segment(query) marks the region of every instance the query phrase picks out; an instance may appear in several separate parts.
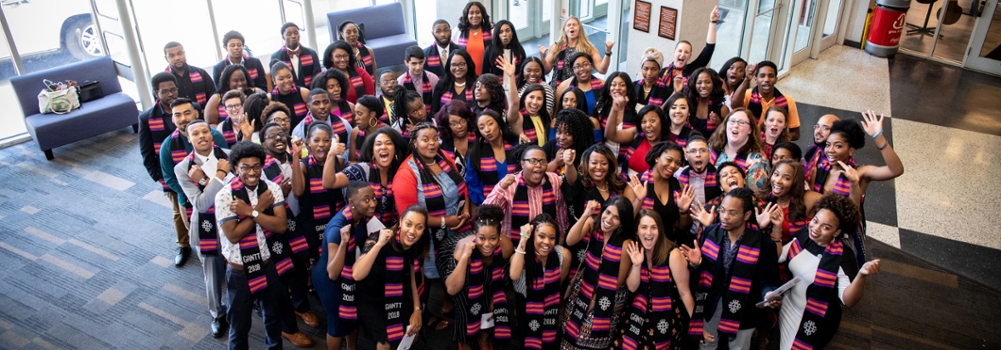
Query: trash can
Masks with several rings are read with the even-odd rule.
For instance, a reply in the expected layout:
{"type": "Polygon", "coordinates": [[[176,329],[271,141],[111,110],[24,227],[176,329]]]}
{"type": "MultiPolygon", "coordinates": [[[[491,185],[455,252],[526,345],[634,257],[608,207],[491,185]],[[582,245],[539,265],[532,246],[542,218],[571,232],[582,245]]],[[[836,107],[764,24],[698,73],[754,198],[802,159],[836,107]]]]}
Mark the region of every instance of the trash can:
{"type": "Polygon", "coordinates": [[[895,55],[898,50],[900,39],[905,27],[906,13],[909,8],[910,0],[877,0],[876,6],[874,10],[871,25],[865,47],[865,51],[872,55],[879,57],[887,57],[895,55]]]}

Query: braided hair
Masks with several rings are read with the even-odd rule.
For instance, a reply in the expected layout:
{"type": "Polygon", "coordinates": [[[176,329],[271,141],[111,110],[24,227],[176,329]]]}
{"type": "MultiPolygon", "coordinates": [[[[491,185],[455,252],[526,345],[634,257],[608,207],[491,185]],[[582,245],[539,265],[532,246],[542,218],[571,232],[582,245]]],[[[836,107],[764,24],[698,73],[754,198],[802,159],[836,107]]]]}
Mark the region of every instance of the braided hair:
{"type": "Polygon", "coordinates": [[[410,118],[409,114],[407,111],[407,106],[410,102],[417,101],[423,102],[421,95],[414,91],[398,86],[395,90],[393,96],[393,102],[392,115],[398,125],[397,126],[401,133],[408,128],[410,124],[414,123],[410,118]]]}

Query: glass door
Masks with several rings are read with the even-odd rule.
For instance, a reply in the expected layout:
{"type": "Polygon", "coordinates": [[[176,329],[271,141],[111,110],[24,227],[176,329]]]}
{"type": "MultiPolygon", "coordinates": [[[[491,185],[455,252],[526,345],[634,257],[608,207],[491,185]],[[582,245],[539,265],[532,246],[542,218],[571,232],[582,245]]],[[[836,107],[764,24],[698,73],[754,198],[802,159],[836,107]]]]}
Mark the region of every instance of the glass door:
{"type": "Polygon", "coordinates": [[[973,34],[973,38],[971,48],[968,52],[965,66],[970,69],[981,71],[997,75],[1001,75],[1001,6],[998,6],[998,0],[988,0],[983,8],[976,13],[979,17],[977,26],[973,34]]]}
{"type": "Polygon", "coordinates": [[[838,40],[838,31],[840,26],[840,22],[843,4],[843,0],[827,0],[826,14],[821,15],[824,19],[822,26],[823,26],[820,51],[822,51],[836,44],[838,40]]]}
{"type": "Polygon", "coordinates": [[[552,9],[552,0],[508,0],[508,18],[516,28],[516,33],[519,40],[523,45],[528,56],[538,56],[537,45],[548,46],[548,38],[543,38],[550,32],[550,24],[552,9]]]}
{"type": "Polygon", "coordinates": [[[782,5],[780,0],[760,0],[757,4],[757,9],[753,21],[747,23],[745,31],[750,32],[750,37],[747,57],[749,62],[758,62],[774,56],[770,54],[774,50],[772,28],[775,27],[776,18],[782,17],[777,14],[782,5]]]}
{"type": "Polygon", "coordinates": [[[789,18],[788,33],[784,58],[783,66],[790,67],[801,62],[809,57],[813,42],[813,28],[815,24],[818,0],[794,0],[792,14],[789,18]]]}

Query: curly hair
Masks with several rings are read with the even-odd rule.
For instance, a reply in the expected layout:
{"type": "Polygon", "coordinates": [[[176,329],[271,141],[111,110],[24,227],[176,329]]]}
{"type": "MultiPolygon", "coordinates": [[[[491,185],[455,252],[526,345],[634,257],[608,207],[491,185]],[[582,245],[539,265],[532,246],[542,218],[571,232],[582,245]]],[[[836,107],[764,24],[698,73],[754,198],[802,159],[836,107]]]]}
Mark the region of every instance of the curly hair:
{"type": "Polygon", "coordinates": [[[262,111],[261,115],[266,122],[270,122],[270,116],[276,112],[283,112],[288,116],[292,115],[289,109],[284,103],[273,101],[268,103],[262,111]]]}
{"type": "MultiPolygon", "coordinates": [[[[567,109],[560,112],[556,118],[554,129],[558,133],[560,132],[571,135],[573,142],[572,147],[578,156],[584,154],[586,150],[594,144],[593,124],[588,116],[584,113],[575,109],[567,109]]],[[[577,158],[578,165],[583,162],[583,158],[577,158]]]]}
{"type": "Polygon", "coordinates": [[[858,206],[848,197],[831,192],[822,196],[815,205],[811,216],[815,216],[821,210],[825,209],[830,211],[836,216],[839,221],[839,228],[842,232],[854,230],[861,223],[861,215],[858,206]]]}
{"type": "Polygon", "coordinates": [[[316,89],[321,89],[325,91],[328,81],[332,79],[337,81],[340,87],[340,96],[336,96],[339,100],[343,100],[347,98],[348,89],[350,88],[348,77],[342,72],[336,69],[327,69],[313,79],[310,88],[311,90],[316,89]]]}
{"type": "MultiPolygon", "coordinates": [[[[732,167],[736,169],[741,179],[746,179],[746,173],[740,166],[735,163],[731,161],[725,161],[727,162],[720,163],[717,167],[717,174],[722,172],[723,168],[732,167]]],[[[717,181],[717,187],[721,190],[723,189],[722,184],[723,186],[723,181],[717,181]]]]}
{"type": "Polygon", "coordinates": [[[392,159],[391,165],[389,169],[388,178],[392,179],[408,153],[408,144],[397,131],[387,126],[378,128],[373,134],[367,136],[364,143],[360,146],[359,153],[360,151],[359,160],[361,162],[370,163],[374,162],[375,158],[374,149],[376,140],[378,136],[384,134],[389,137],[394,146],[394,153],[392,159]]]}
{"type": "Polygon", "coordinates": [[[239,141],[232,146],[228,155],[227,158],[232,164],[234,169],[238,168],[237,166],[242,159],[249,158],[258,158],[263,166],[267,153],[263,146],[250,141],[239,141]]]}
{"type": "Polygon", "coordinates": [[[501,233],[501,223],[505,215],[504,209],[496,205],[490,204],[483,204],[477,208],[475,218],[473,222],[475,231],[477,231],[483,227],[493,227],[497,229],[498,233],[501,233]]]}
{"type": "Polygon", "coordinates": [[[724,151],[728,141],[729,134],[727,125],[731,117],[738,113],[743,113],[747,118],[749,122],[750,132],[747,142],[742,146],[738,153],[748,154],[751,153],[760,153],[763,148],[760,136],[760,130],[751,111],[746,108],[741,107],[733,110],[722,121],[720,125],[710,137],[709,142],[710,148],[718,154],[720,154],[724,151]]]}
{"type": "Polygon", "coordinates": [[[772,190],[772,183],[771,178],[778,172],[779,168],[785,165],[792,167],[792,185],[788,190],[788,195],[790,199],[788,210],[788,217],[794,220],[806,217],[806,206],[804,200],[806,189],[802,186],[797,186],[794,184],[804,184],[804,170],[802,164],[796,160],[790,159],[786,159],[778,162],[774,165],[768,179],[758,191],[758,197],[777,202],[778,198],[771,194],[772,190]]]}
{"type": "Polygon", "coordinates": [[[584,187],[596,186],[596,184],[590,176],[589,169],[590,158],[592,154],[598,154],[606,158],[609,164],[608,169],[608,175],[606,175],[606,182],[608,183],[609,191],[615,193],[623,193],[627,185],[621,177],[617,175],[615,170],[618,169],[617,158],[608,146],[602,143],[597,143],[587,148],[581,155],[581,162],[578,171],[579,176],[584,187]]]}
{"type": "Polygon", "coordinates": [[[236,39],[240,41],[241,45],[245,44],[245,39],[243,35],[239,32],[234,30],[232,30],[226,33],[225,33],[222,39],[222,44],[225,48],[227,45],[230,40],[236,39]]]}
{"type": "Polygon", "coordinates": [[[492,26],[489,15],[484,5],[478,1],[473,1],[466,4],[459,19],[458,28],[460,31],[464,31],[470,28],[471,25],[468,20],[468,12],[472,6],[477,6],[480,12],[482,17],[481,24],[481,30],[486,31],[492,30],[492,26]]]}
{"type": "Polygon", "coordinates": [[[657,143],[653,145],[646,156],[645,160],[649,167],[652,168],[656,165],[658,160],[662,154],[671,151],[677,151],[683,158],[684,154],[684,150],[677,144],[673,142],[664,140],[657,143]]]}
{"type": "Polygon", "coordinates": [[[848,142],[849,146],[857,150],[863,148],[865,145],[865,132],[859,122],[851,119],[845,119],[834,122],[830,130],[830,135],[839,134],[848,142]]]}
{"type": "Polygon", "coordinates": [[[496,75],[490,73],[486,73],[477,78],[476,85],[481,85],[489,92],[489,102],[487,107],[492,110],[499,111],[505,110],[505,101],[506,101],[503,87],[499,79],[496,75]]]}
{"type": "Polygon", "coordinates": [[[219,81],[216,84],[217,92],[221,95],[226,92],[232,90],[229,85],[229,82],[233,74],[237,71],[241,71],[244,75],[248,89],[252,89],[255,87],[247,69],[241,65],[237,64],[230,64],[224,68],[220,75],[219,81]]]}
{"type": "Polygon", "coordinates": [[[466,121],[467,128],[467,132],[474,132],[470,129],[475,126],[475,114],[471,112],[464,101],[459,99],[452,99],[448,105],[443,106],[435,116],[435,120],[439,133],[439,138],[442,140],[448,140],[454,138],[451,128],[449,118],[453,115],[457,116],[466,121]]]}
{"type": "Polygon", "coordinates": [[[328,69],[328,70],[334,67],[333,55],[335,50],[340,49],[346,52],[349,56],[347,68],[351,69],[356,66],[356,60],[353,49],[350,44],[343,40],[337,40],[326,47],[324,51],[322,60],[324,68],[328,69]]]}
{"type": "Polygon", "coordinates": [[[606,117],[610,114],[611,108],[613,104],[613,98],[611,94],[611,88],[614,80],[617,78],[621,79],[625,85],[626,89],[625,95],[627,98],[626,108],[628,109],[636,105],[636,95],[634,89],[635,85],[627,73],[618,71],[608,75],[599,95],[600,99],[595,102],[594,114],[606,117]]]}

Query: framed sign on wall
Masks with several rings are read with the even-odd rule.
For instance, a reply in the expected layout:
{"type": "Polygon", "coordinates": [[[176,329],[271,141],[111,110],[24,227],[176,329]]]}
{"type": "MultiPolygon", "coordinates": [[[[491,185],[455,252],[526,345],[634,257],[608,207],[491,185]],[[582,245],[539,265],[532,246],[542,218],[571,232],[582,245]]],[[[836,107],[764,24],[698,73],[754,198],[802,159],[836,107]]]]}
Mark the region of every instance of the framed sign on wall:
{"type": "Polygon", "coordinates": [[[659,29],[658,35],[669,40],[675,40],[676,35],[676,31],[678,10],[661,5],[659,29]]]}
{"type": "Polygon", "coordinates": [[[650,25],[650,19],[652,8],[652,3],[639,0],[635,0],[635,9],[633,23],[633,29],[649,33],[650,25]]]}

